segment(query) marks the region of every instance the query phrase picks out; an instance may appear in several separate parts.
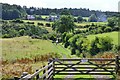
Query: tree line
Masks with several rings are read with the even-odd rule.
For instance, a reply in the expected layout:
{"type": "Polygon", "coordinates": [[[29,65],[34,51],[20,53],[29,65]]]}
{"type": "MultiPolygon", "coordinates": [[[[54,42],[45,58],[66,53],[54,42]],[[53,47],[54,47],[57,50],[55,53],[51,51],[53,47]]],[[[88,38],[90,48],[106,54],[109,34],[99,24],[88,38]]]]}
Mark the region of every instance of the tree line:
{"type": "Polygon", "coordinates": [[[25,6],[21,7],[20,5],[14,5],[16,4],[13,5],[2,3],[1,2],[3,10],[2,13],[2,18],[6,20],[11,19],[21,18],[25,19],[26,15],[49,15],[53,12],[57,14],[58,15],[60,15],[61,12],[65,10],[69,10],[71,14],[71,15],[76,16],[88,17],[92,14],[96,14],[98,16],[104,13],[105,15],[110,16],[114,16],[114,15],[118,16],[118,13],[116,12],[112,12],[106,11],[106,12],[91,10],[84,8],[63,8],[59,9],[55,8],[56,9],[46,8],[38,8],[32,7],[28,8],[25,6]]]}

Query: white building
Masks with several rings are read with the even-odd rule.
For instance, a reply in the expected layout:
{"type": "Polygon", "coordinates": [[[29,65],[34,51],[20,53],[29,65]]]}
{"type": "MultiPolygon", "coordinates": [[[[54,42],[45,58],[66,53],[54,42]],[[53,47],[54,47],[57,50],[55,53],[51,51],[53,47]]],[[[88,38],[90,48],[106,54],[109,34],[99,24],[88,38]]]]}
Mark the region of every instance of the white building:
{"type": "Polygon", "coordinates": [[[30,20],[35,20],[35,16],[31,15],[27,15],[27,19],[30,20]]]}

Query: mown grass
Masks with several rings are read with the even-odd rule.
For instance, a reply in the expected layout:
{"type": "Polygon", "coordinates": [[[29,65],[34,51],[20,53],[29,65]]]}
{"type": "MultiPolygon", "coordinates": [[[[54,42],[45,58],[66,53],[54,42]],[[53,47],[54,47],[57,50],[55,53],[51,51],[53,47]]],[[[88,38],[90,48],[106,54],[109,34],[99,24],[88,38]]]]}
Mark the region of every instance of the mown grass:
{"type": "Polygon", "coordinates": [[[113,40],[113,44],[114,44],[118,45],[118,41],[119,41],[118,35],[119,35],[117,31],[113,31],[115,32],[110,32],[101,34],[91,35],[87,36],[88,39],[91,40],[95,39],[95,37],[103,37],[108,36],[112,38],[113,40]]]}

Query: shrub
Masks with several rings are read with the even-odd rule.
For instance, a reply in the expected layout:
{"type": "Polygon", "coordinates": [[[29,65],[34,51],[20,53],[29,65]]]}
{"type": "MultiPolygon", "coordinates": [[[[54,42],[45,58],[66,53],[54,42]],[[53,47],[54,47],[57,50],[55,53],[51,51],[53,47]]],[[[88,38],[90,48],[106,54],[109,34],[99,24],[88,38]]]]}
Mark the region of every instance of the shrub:
{"type": "Polygon", "coordinates": [[[77,54],[76,53],[75,48],[72,48],[71,51],[71,55],[77,54]]]}
{"type": "Polygon", "coordinates": [[[80,57],[80,52],[77,48],[77,50],[75,50],[77,56],[80,57]]]}
{"type": "Polygon", "coordinates": [[[91,22],[97,22],[97,18],[95,14],[93,14],[89,17],[88,21],[91,22]]]}
{"type": "Polygon", "coordinates": [[[11,22],[18,23],[24,23],[24,21],[20,20],[14,20],[11,22]]]}
{"type": "Polygon", "coordinates": [[[66,49],[69,45],[69,42],[65,42],[64,46],[66,49]]]}
{"type": "Polygon", "coordinates": [[[51,24],[50,23],[46,23],[46,27],[51,27],[51,24]]]}
{"type": "Polygon", "coordinates": [[[104,30],[104,32],[111,32],[112,30],[112,28],[110,27],[106,27],[104,30]]]}
{"type": "Polygon", "coordinates": [[[113,28],[113,31],[119,31],[120,29],[117,25],[116,27],[113,28]]]}
{"type": "Polygon", "coordinates": [[[27,22],[27,24],[34,24],[34,22],[27,22]]]}
{"type": "Polygon", "coordinates": [[[42,23],[36,23],[40,26],[44,26],[44,24],[42,23]]]}
{"type": "Polygon", "coordinates": [[[12,38],[13,37],[26,36],[26,35],[31,36],[35,35],[40,37],[44,34],[47,34],[49,32],[45,29],[43,29],[37,26],[28,24],[13,24],[9,23],[7,24],[3,24],[2,27],[2,34],[3,36],[1,37],[12,38]]]}

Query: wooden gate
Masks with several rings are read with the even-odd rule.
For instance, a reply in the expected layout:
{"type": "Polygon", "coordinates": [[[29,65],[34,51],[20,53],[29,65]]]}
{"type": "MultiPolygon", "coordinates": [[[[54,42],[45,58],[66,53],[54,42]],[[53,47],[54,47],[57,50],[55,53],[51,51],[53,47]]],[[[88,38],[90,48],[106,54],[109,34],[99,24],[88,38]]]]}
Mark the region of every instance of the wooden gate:
{"type": "Polygon", "coordinates": [[[111,75],[115,74],[116,70],[115,59],[55,59],[55,75],[89,75],[87,74],[92,75],[111,75]]]}
{"type": "Polygon", "coordinates": [[[29,80],[33,79],[40,80],[38,79],[43,80],[53,80],[53,77],[56,75],[113,75],[113,76],[117,74],[120,69],[120,59],[117,55],[116,58],[109,59],[105,58],[93,58],[77,59],[50,59],[48,65],[39,70],[38,70],[33,74],[27,74],[21,77],[21,80],[27,80],[31,79],[29,80]],[[43,74],[41,76],[40,74],[43,70],[43,74]]]}

